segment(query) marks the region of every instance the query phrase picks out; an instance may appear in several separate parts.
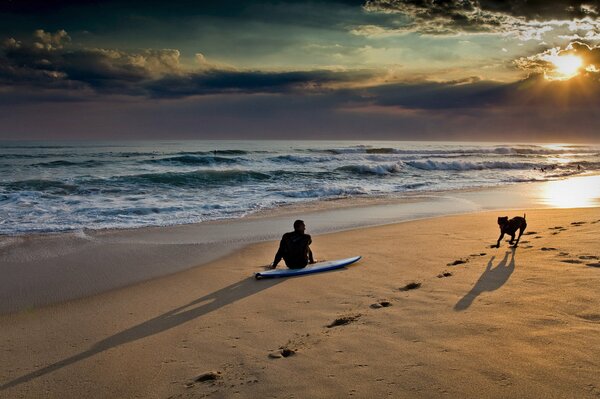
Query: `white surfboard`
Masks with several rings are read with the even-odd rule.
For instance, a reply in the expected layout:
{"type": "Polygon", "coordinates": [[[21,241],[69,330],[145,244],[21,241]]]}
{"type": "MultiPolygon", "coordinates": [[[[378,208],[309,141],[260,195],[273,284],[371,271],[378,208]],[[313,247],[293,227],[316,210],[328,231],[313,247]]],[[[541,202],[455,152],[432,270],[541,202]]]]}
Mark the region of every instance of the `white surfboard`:
{"type": "Polygon", "coordinates": [[[288,277],[323,272],[342,268],[356,262],[361,259],[361,256],[354,256],[356,257],[345,258],[331,261],[319,262],[301,269],[276,269],[255,273],[255,278],[258,279],[265,278],[288,277]]]}

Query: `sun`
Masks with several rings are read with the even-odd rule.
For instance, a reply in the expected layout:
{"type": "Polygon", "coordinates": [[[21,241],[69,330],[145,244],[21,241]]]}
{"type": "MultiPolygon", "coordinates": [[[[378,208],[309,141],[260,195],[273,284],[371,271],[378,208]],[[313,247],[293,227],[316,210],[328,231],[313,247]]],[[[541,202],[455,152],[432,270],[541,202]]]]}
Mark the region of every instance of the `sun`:
{"type": "Polygon", "coordinates": [[[549,61],[553,64],[555,69],[552,72],[550,76],[546,76],[551,80],[567,80],[572,78],[578,75],[579,71],[583,64],[583,60],[579,57],[574,55],[564,55],[560,56],[556,55],[556,56],[549,57],[548,61],[549,61]]]}

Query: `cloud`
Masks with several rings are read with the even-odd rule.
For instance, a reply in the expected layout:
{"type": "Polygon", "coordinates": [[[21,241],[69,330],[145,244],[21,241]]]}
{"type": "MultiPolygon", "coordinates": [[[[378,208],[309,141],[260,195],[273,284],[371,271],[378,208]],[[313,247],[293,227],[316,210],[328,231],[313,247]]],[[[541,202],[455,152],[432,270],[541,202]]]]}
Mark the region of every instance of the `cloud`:
{"type": "Polygon", "coordinates": [[[276,72],[253,71],[209,70],[180,76],[167,76],[149,83],[144,87],[152,97],[182,97],[200,95],[226,93],[282,93],[295,91],[300,92],[314,92],[327,91],[333,89],[335,85],[353,83],[358,80],[363,80],[371,77],[372,73],[365,71],[338,72],[327,70],[296,71],[276,72]]]}
{"type": "Polygon", "coordinates": [[[269,71],[237,70],[233,66],[208,61],[201,52],[196,54],[197,67],[193,69],[183,68],[180,62],[180,52],[175,49],[146,49],[135,51],[69,46],[70,38],[64,30],[53,33],[37,30],[30,40],[22,41],[12,38],[6,39],[0,48],[0,82],[6,86],[26,86],[46,89],[91,90],[98,93],[156,97],[180,97],[221,93],[267,93],[288,92],[292,90],[313,91],[326,90],[337,85],[369,79],[373,74],[367,71],[319,70],[297,71],[269,71]]]}
{"type": "Polygon", "coordinates": [[[8,105],[0,110],[3,122],[0,137],[48,139],[51,130],[54,138],[149,138],[164,139],[185,138],[272,139],[276,138],[331,139],[449,140],[540,141],[599,141],[597,116],[598,92],[576,106],[567,108],[549,107],[548,93],[556,93],[568,86],[568,82],[549,82],[543,79],[529,79],[513,84],[479,81],[474,78],[472,82],[438,83],[399,83],[371,88],[334,90],[313,95],[291,92],[286,95],[276,93],[227,95],[223,94],[165,99],[158,98],[141,101],[131,97],[117,101],[109,96],[92,101],[70,103],[67,108],[61,103],[8,105]]]}
{"type": "Polygon", "coordinates": [[[600,69],[600,46],[592,46],[582,42],[575,41],[570,43],[563,49],[559,47],[551,48],[540,53],[525,57],[515,60],[515,65],[519,68],[527,72],[531,75],[541,74],[549,80],[562,78],[556,71],[556,61],[562,59],[559,57],[572,56],[576,56],[582,61],[578,71],[580,78],[590,78],[598,81],[600,69]]]}
{"type": "Polygon", "coordinates": [[[130,90],[128,94],[133,94],[140,89],[134,86],[146,80],[169,74],[182,73],[179,61],[179,51],[170,49],[156,50],[149,49],[132,52],[110,49],[69,47],[70,37],[63,29],[53,33],[37,29],[30,40],[23,41],[12,38],[6,39],[0,47],[0,83],[9,86],[26,86],[44,88],[80,89],[91,88],[100,91],[130,90]]]}
{"type": "Polygon", "coordinates": [[[591,30],[590,26],[597,31],[600,25],[597,20],[600,8],[600,1],[533,1],[511,0],[507,1],[471,0],[451,0],[447,1],[425,0],[368,0],[363,7],[367,12],[400,14],[408,18],[408,22],[394,26],[367,25],[355,27],[352,33],[365,36],[378,36],[413,32],[432,35],[450,35],[492,33],[516,36],[523,40],[540,40],[543,34],[559,28],[568,29],[572,34],[591,30]]]}

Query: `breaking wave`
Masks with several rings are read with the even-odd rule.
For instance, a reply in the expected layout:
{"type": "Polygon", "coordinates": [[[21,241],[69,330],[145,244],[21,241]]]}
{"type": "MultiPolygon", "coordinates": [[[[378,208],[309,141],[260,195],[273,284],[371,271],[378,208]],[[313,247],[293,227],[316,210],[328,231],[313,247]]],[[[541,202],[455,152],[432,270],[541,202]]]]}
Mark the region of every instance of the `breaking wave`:
{"type": "Polygon", "coordinates": [[[340,171],[360,175],[387,175],[397,173],[401,171],[402,167],[401,163],[391,163],[387,164],[372,164],[374,165],[365,164],[347,165],[336,168],[337,171],[340,171]]]}

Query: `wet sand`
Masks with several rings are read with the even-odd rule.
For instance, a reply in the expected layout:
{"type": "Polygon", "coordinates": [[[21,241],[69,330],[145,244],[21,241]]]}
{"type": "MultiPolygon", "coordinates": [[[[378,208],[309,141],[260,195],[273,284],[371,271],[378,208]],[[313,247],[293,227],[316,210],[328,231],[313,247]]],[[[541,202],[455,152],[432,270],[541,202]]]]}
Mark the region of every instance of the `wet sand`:
{"type": "Polygon", "coordinates": [[[128,230],[82,231],[73,233],[0,237],[0,314],[21,311],[73,299],[89,296],[207,264],[252,243],[276,240],[289,229],[293,219],[303,218],[312,234],[320,234],[452,214],[458,214],[497,209],[522,209],[527,208],[600,206],[600,176],[582,176],[560,181],[524,184],[483,189],[408,195],[401,200],[388,198],[330,201],[318,202],[263,212],[241,219],[177,226],[128,230]]]}
{"type": "Polygon", "coordinates": [[[327,234],[314,234],[313,250],[317,259],[332,259],[362,254],[362,261],[344,270],[289,279],[255,281],[250,275],[272,259],[277,243],[269,240],[248,245],[205,265],[89,297],[0,316],[0,398],[146,397],[151,398],[253,398],[354,397],[431,398],[446,397],[597,398],[600,394],[600,313],[598,287],[600,283],[600,208],[560,209],[520,209],[455,215],[327,234]],[[527,212],[528,230],[515,250],[504,241],[499,249],[490,248],[498,236],[497,215],[515,216],[527,212]]]}

